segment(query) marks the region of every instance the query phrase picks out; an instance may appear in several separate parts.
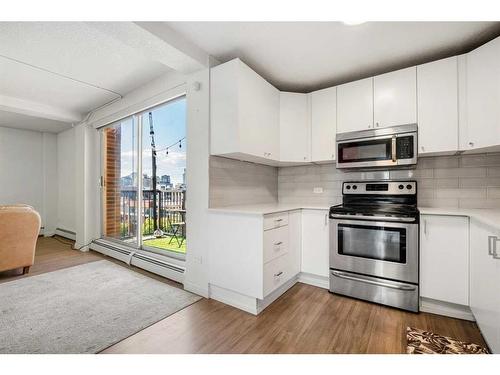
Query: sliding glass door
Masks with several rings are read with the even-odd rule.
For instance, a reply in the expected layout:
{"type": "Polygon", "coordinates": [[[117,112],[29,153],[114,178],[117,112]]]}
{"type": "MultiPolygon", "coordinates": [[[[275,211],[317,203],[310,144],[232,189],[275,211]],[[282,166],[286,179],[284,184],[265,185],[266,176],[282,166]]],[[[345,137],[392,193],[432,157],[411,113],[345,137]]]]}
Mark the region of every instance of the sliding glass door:
{"type": "Polygon", "coordinates": [[[102,130],[103,158],[103,237],[112,240],[158,253],[183,258],[186,252],[186,200],[187,192],[186,179],[186,97],[181,97],[137,114],[107,127],[102,130]]]}
{"type": "Polygon", "coordinates": [[[103,209],[102,226],[103,238],[121,241],[133,246],[138,246],[138,203],[137,198],[138,194],[137,163],[138,151],[137,132],[138,128],[134,117],[130,117],[105,128],[102,132],[103,161],[102,165],[103,187],[102,205],[103,209]]]}

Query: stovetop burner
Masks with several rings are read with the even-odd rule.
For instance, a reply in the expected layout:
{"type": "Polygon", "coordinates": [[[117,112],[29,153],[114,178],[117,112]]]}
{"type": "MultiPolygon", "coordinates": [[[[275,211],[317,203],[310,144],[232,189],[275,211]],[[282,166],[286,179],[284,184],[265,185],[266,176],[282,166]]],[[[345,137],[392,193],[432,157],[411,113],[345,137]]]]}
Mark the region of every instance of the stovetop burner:
{"type": "Polygon", "coordinates": [[[417,190],[416,181],[372,181],[368,182],[343,182],[343,203],[330,208],[330,215],[360,216],[365,217],[374,216],[378,218],[390,217],[409,218],[413,218],[417,221],[419,213],[417,207],[417,190]]]}

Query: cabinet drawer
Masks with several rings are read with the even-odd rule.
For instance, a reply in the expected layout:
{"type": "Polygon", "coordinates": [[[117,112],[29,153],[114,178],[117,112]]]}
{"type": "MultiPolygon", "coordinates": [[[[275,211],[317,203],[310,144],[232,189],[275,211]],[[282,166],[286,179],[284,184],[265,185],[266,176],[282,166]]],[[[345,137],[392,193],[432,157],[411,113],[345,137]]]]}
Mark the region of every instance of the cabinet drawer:
{"type": "Polygon", "coordinates": [[[288,243],[289,231],[288,226],[282,226],[284,227],[275,228],[264,232],[264,264],[288,252],[289,245],[288,243]]]}
{"type": "Polygon", "coordinates": [[[289,252],[264,265],[264,278],[263,282],[264,292],[264,296],[266,296],[273,291],[282,285],[293,277],[293,268],[291,262],[291,258],[289,252]]]}
{"type": "Polygon", "coordinates": [[[285,213],[280,213],[265,215],[264,218],[264,230],[267,230],[284,226],[288,224],[288,212],[283,212],[285,213]]]}

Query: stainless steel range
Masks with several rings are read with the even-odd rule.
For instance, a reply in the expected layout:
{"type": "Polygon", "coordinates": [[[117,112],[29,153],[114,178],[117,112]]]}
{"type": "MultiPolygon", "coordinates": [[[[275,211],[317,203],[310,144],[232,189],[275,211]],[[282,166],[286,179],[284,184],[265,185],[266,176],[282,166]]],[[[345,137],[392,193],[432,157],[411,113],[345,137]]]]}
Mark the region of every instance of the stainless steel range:
{"type": "Polygon", "coordinates": [[[417,181],[372,181],[370,182],[343,182],[343,204],[330,208],[330,291],[336,293],[395,307],[415,312],[419,312],[419,241],[419,213],[417,207],[417,181]]]}

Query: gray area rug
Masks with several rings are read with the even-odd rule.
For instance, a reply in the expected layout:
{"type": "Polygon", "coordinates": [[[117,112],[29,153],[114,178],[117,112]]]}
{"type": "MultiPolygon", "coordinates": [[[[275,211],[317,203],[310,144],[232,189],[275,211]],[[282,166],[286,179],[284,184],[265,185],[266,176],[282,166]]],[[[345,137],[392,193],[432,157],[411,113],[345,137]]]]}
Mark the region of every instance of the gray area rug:
{"type": "Polygon", "coordinates": [[[0,285],[0,353],[96,353],[199,300],[200,297],[108,261],[103,260],[1,284],[0,285]]]}

